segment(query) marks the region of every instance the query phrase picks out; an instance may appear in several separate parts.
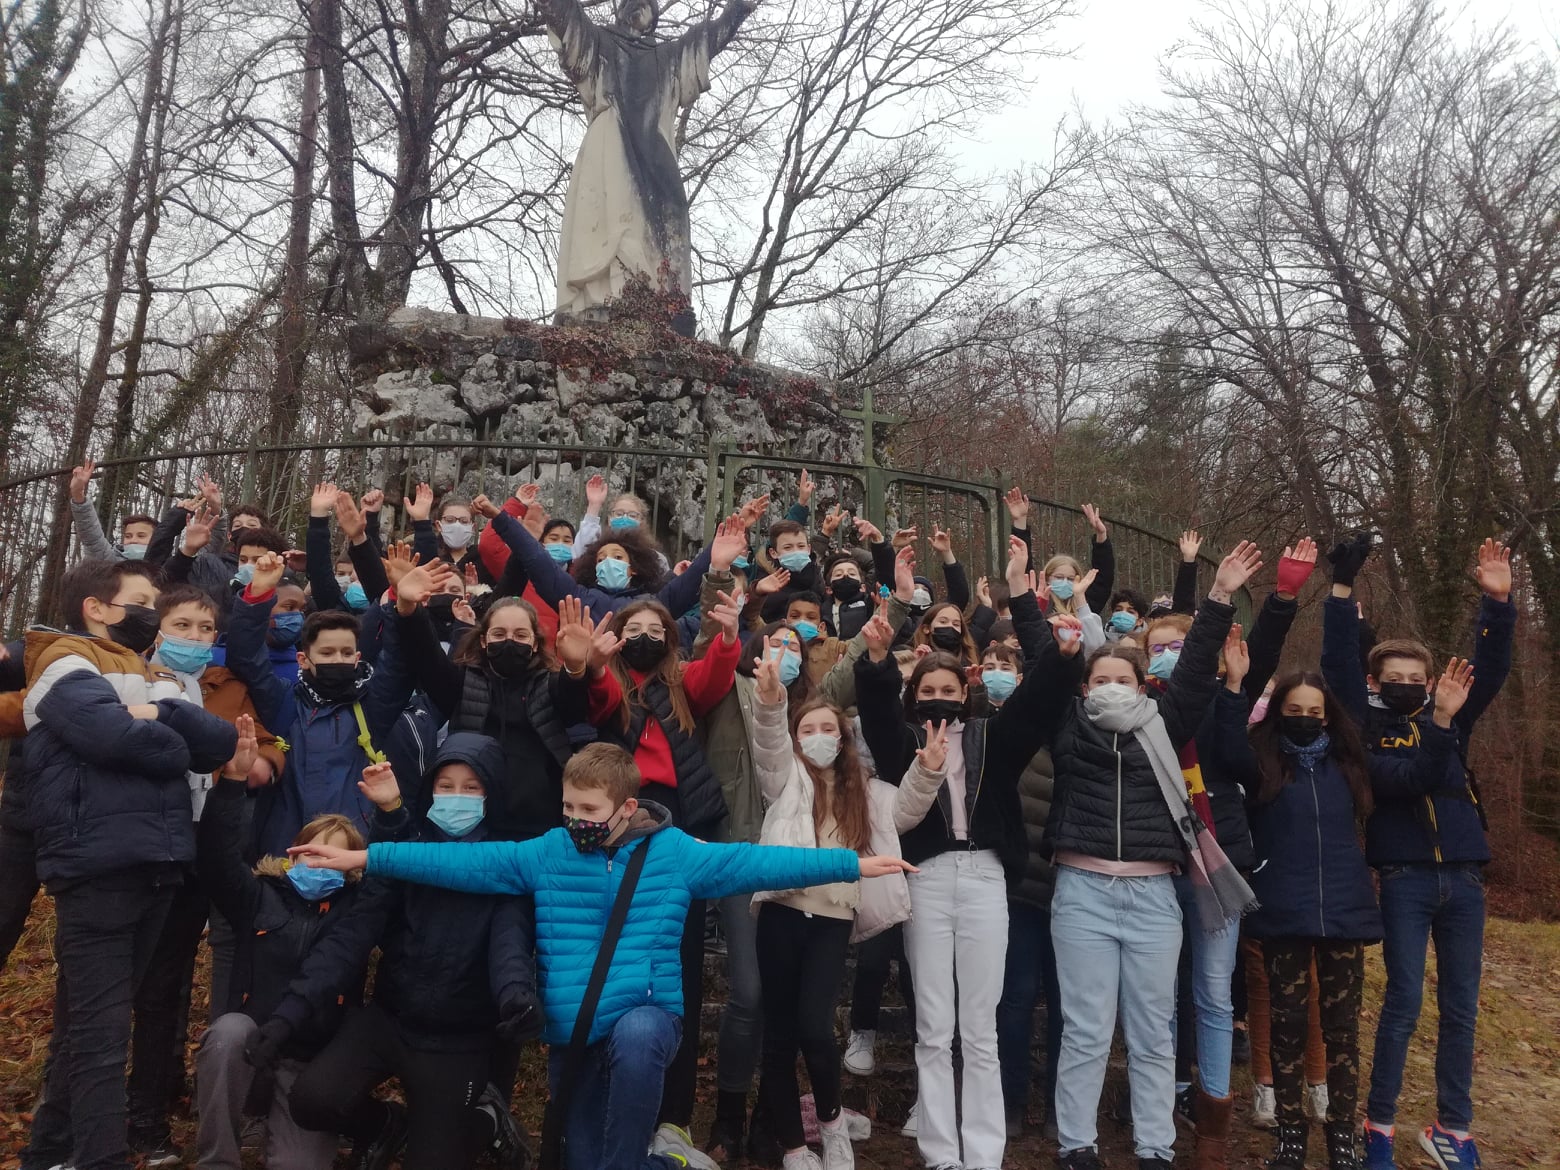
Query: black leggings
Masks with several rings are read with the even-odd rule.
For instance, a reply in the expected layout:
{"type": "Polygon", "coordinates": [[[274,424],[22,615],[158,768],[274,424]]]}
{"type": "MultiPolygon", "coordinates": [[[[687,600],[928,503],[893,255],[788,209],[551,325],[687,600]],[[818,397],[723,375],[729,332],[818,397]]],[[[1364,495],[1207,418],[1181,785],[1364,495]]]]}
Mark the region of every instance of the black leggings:
{"type": "Polygon", "coordinates": [[[658,1124],[670,1123],[685,1128],[690,1126],[695,1104],[703,998],[706,901],[693,899],[689,905],[680,948],[682,979],[684,1024],[678,1049],[664,1077],[658,1124]]]}
{"type": "Polygon", "coordinates": [[[840,1113],[840,1058],[834,1031],[835,1008],[853,925],[851,920],[809,915],[776,903],[764,903],[759,912],[756,942],[763,1006],[763,1036],[759,1102],[775,1137],[787,1151],[805,1146],[796,1063],[798,1050],[805,1061],[820,1123],[834,1120],[840,1113]]]}
{"type": "Polygon", "coordinates": [[[904,1002],[909,1036],[915,1036],[914,999],[912,973],[905,955],[902,926],[896,925],[857,946],[856,971],[851,998],[850,1026],[852,1031],[877,1031],[879,1023],[879,1014],[883,993],[890,977],[890,963],[898,962],[898,988],[904,1002]]]}
{"type": "Polygon", "coordinates": [[[381,1008],[370,1005],[350,1015],[330,1043],[300,1073],[289,1095],[293,1119],[303,1128],[338,1132],[361,1144],[372,1141],[384,1127],[388,1106],[370,1096],[375,1088],[393,1076],[400,1080],[409,1110],[407,1142],[400,1164],[407,1170],[460,1170],[471,1167],[492,1133],[491,1122],[472,1108],[489,1079],[492,1055],[489,1046],[450,1051],[410,1048],[398,1023],[381,1008]]]}

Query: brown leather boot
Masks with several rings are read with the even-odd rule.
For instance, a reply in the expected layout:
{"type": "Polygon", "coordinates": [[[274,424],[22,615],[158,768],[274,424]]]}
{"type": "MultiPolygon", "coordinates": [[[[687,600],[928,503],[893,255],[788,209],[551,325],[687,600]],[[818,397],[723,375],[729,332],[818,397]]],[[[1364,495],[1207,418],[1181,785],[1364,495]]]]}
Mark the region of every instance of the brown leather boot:
{"type": "Polygon", "coordinates": [[[1221,1098],[1211,1097],[1198,1088],[1194,1102],[1194,1112],[1196,1131],[1196,1142],[1193,1170],[1228,1170],[1227,1148],[1233,1112],[1234,1099],[1232,1095],[1221,1098]]]}

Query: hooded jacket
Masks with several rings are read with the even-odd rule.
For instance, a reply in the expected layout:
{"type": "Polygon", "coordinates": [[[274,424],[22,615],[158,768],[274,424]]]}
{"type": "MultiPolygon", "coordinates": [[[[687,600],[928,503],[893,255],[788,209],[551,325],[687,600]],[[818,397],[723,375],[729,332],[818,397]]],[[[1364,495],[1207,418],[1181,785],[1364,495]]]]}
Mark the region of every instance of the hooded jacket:
{"type": "Polygon", "coordinates": [[[26,635],[25,669],[28,687],[22,712],[29,739],[26,755],[27,822],[34,832],[39,879],[51,889],[143,864],[186,864],[196,859],[188,773],[215,771],[231,758],[238,739],[234,727],[187,700],[173,674],[114,642],[84,634],[37,629],[26,635]],[[155,703],[159,713],[156,720],[131,717],[128,706],[155,703]]]}
{"type": "Polygon", "coordinates": [[[581,854],[564,828],[526,842],[477,844],[375,843],[369,849],[369,874],[479,893],[535,893],[536,938],[548,1044],[568,1044],[629,855],[636,849],[649,849],[591,1026],[589,1043],[603,1039],[623,1014],[638,1006],[656,1006],[679,1016],[683,1014],[680,946],[689,902],[773,888],[787,889],[852,880],[859,876],[859,858],[848,850],[785,848],[704,843],[671,826],[666,808],[643,801],[620,842],[581,854]]]}
{"type": "MultiPolygon", "coordinates": [[[[398,1022],[414,1048],[461,1049],[487,1046],[504,1010],[535,1002],[534,915],[530,898],[461,892],[425,885],[372,881],[352,908],[310,954],[275,1012],[296,1026],[351,990],[376,945],[382,954],[375,975],[373,1000],[398,1022]]],[[[503,803],[507,771],[499,744],[487,736],[457,731],[446,738],[423,780],[422,797],[381,822],[380,831],[477,853],[487,839],[486,818],[462,838],[453,838],[426,819],[438,770],[451,763],[467,763],[481,778],[487,803],[503,803]]]]}

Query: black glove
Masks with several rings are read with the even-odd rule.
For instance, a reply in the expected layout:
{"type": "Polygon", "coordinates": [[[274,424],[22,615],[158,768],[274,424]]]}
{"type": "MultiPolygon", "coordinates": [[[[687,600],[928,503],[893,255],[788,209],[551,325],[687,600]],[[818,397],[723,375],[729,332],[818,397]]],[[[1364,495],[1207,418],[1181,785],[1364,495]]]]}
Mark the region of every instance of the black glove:
{"type": "Polygon", "coordinates": [[[1373,550],[1374,542],[1369,532],[1358,532],[1349,541],[1336,543],[1328,554],[1328,559],[1332,566],[1332,580],[1334,584],[1352,587],[1359,572],[1373,550]]]}
{"type": "Polygon", "coordinates": [[[509,1043],[518,1045],[540,1038],[544,1027],[544,1019],[542,1010],[534,995],[522,993],[512,993],[501,998],[496,1032],[500,1038],[509,1043]]]}
{"type": "Polygon", "coordinates": [[[282,1048],[294,1032],[292,1025],[284,1020],[273,1017],[265,1022],[246,1042],[244,1050],[245,1061],[257,1070],[264,1072],[272,1071],[279,1061],[282,1048]]]}

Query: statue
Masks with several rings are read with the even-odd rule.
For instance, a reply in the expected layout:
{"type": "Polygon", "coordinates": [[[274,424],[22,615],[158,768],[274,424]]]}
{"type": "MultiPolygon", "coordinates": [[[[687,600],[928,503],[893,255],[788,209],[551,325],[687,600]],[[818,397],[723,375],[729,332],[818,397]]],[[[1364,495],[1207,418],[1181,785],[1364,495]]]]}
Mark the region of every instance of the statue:
{"type": "MultiPolygon", "coordinates": [[[[688,205],[674,143],[679,113],[709,87],[710,60],[726,46],[755,6],[754,0],[729,0],[722,12],[673,40],[656,41],[654,34],[660,16],[655,0],[619,0],[613,27],[595,25],[577,0],[536,0],[565,72],[580,93],[589,125],[574,165],[566,200],[558,265],[557,320],[590,316],[636,277],[645,278],[652,288],[679,293],[685,301],[691,293],[691,254],[688,205]]],[[[686,311],[674,325],[686,335],[694,332],[691,311],[686,311]]]]}

